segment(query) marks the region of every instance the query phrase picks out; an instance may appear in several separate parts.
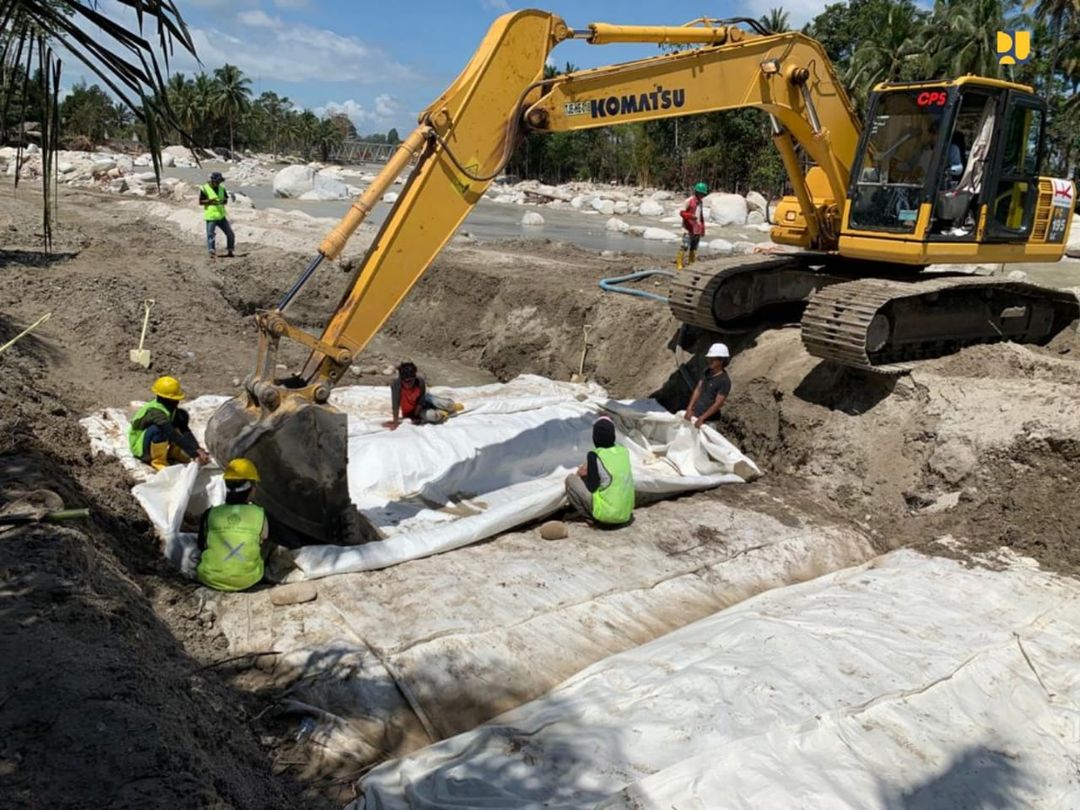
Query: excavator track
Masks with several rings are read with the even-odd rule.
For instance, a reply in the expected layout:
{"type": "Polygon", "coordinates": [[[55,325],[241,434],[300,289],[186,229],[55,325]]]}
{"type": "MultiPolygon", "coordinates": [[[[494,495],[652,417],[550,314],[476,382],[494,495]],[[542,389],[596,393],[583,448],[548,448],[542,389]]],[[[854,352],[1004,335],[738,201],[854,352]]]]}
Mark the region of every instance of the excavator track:
{"type": "Polygon", "coordinates": [[[921,281],[862,279],[819,288],[811,297],[802,318],[802,340],[809,354],[847,366],[891,374],[907,372],[916,361],[945,355],[970,345],[1009,340],[1022,343],[1045,343],[1080,317],[1080,303],[1074,294],[1023,282],[979,276],[950,276],[921,281]]]}
{"type": "Polygon", "coordinates": [[[669,293],[669,307],[677,319],[684,323],[712,331],[719,331],[738,326],[741,322],[771,307],[804,303],[814,289],[844,281],[846,277],[833,275],[811,269],[805,255],[763,255],[733,257],[729,259],[695,264],[683,270],[672,280],[669,293]]]}

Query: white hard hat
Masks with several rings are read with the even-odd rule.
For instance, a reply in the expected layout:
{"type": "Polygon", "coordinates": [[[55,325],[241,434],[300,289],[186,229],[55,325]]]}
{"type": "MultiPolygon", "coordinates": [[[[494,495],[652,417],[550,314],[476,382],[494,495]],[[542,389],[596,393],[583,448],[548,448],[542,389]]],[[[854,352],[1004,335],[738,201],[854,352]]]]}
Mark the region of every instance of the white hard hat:
{"type": "Polygon", "coordinates": [[[730,357],[730,354],[727,346],[723,343],[715,343],[710,346],[705,358],[721,358],[726,359],[730,357]]]}

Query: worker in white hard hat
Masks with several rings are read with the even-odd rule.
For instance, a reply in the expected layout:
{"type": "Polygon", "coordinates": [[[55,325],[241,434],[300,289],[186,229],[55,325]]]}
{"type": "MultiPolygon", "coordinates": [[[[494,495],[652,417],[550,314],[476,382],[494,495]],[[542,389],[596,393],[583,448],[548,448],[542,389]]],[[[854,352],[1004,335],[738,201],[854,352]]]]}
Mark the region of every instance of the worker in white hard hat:
{"type": "Polygon", "coordinates": [[[701,379],[696,385],[686,409],[684,418],[693,422],[694,426],[699,428],[707,421],[717,418],[731,390],[731,382],[726,370],[730,357],[728,347],[723,343],[713,343],[706,354],[707,367],[701,379]]]}

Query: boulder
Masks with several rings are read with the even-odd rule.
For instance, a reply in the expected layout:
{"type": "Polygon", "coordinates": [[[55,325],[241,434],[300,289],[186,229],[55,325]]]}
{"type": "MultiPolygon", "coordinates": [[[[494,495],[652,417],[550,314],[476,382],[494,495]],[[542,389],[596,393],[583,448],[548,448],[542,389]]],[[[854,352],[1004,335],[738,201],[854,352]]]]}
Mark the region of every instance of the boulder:
{"type": "Polygon", "coordinates": [[[156,176],[154,172],[144,172],[133,175],[130,179],[140,183],[156,183],[156,176]]]}
{"type": "Polygon", "coordinates": [[[615,200],[613,208],[613,213],[617,215],[623,215],[627,213],[629,209],[629,203],[624,200],[615,200]]]}
{"type": "Polygon", "coordinates": [[[545,540],[553,540],[562,539],[568,537],[568,531],[566,523],[556,520],[544,522],[540,527],[539,532],[541,537],[545,540]]]}
{"type": "Polygon", "coordinates": [[[738,194],[722,193],[714,193],[706,196],[704,202],[709,214],[708,221],[718,225],[743,225],[747,223],[748,209],[747,200],[738,194]]]}
{"type": "Polygon", "coordinates": [[[392,192],[386,192],[382,197],[382,202],[389,204],[392,204],[396,202],[399,196],[398,192],[390,191],[392,192]]]}
{"type": "Polygon", "coordinates": [[[239,192],[230,192],[232,198],[230,203],[234,206],[242,208],[254,209],[255,207],[253,200],[246,194],[239,192]]]}
{"type": "Polygon", "coordinates": [[[164,151],[161,156],[161,163],[163,167],[170,168],[176,166],[176,160],[175,156],[164,151]]]}
{"type": "Polygon", "coordinates": [[[592,206],[597,212],[606,216],[611,216],[614,212],[614,203],[612,200],[603,198],[597,198],[592,201],[592,206]]]}
{"type": "Polygon", "coordinates": [[[111,181],[108,187],[108,191],[112,193],[124,193],[127,189],[127,181],[123,178],[118,178],[111,181]]]}
{"type": "Polygon", "coordinates": [[[143,154],[134,159],[133,164],[136,167],[144,167],[152,165],[152,155],[148,153],[143,154]]]}
{"type": "Polygon", "coordinates": [[[313,182],[313,190],[321,194],[321,199],[336,200],[349,198],[349,193],[348,188],[339,175],[331,171],[324,170],[316,173],[313,182]]]}
{"type": "Polygon", "coordinates": [[[314,188],[305,192],[295,199],[302,201],[333,201],[343,199],[343,196],[331,189],[323,188],[314,188]]]}
{"type": "Polygon", "coordinates": [[[57,170],[59,174],[68,174],[74,172],[76,168],[75,165],[69,162],[60,162],[57,166],[57,170]]]}
{"type": "Polygon", "coordinates": [[[1070,233],[1070,237],[1066,247],[1066,255],[1072,258],[1076,258],[1080,259],[1080,214],[1074,215],[1070,233]]]}
{"type": "Polygon", "coordinates": [[[90,167],[94,175],[105,174],[118,167],[115,160],[107,159],[95,159],[90,167]]]}
{"type": "Polygon", "coordinates": [[[748,214],[746,222],[749,225],[761,225],[765,223],[765,216],[763,212],[759,210],[751,210],[748,214]]]}
{"type": "Polygon", "coordinates": [[[720,238],[712,240],[707,243],[707,246],[710,251],[725,254],[731,254],[733,251],[733,244],[728,240],[720,238]]]}
{"type": "Polygon", "coordinates": [[[648,240],[667,241],[678,241],[681,237],[673,232],[660,228],[650,227],[645,229],[642,235],[644,239],[648,240]]]}
{"type": "Polygon", "coordinates": [[[768,205],[766,198],[758,192],[754,191],[749,191],[746,196],[747,205],[750,212],[758,211],[764,215],[767,211],[768,205]]]}
{"type": "Polygon", "coordinates": [[[675,198],[672,192],[664,190],[660,190],[652,193],[651,195],[651,199],[658,202],[669,201],[675,198]]]}
{"type": "Polygon", "coordinates": [[[631,225],[628,229],[629,235],[638,237],[642,237],[647,229],[645,226],[641,226],[631,225]]]}
{"type": "Polygon", "coordinates": [[[579,195],[572,198],[570,202],[571,207],[575,209],[580,209],[584,206],[586,198],[581,195],[579,195]]]}
{"type": "Polygon", "coordinates": [[[315,182],[315,171],[306,165],[291,165],[280,170],[273,179],[272,185],[275,196],[286,198],[298,198],[302,195],[313,190],[315,182]]]}
{"type": "Polygon", "coordinates": [[[612,217],[605,223],[605,229],[612,232],[625,233],[629,232],[630,228],[629,224],[624,221],[614,217],[612,217]]]}
{"type": "Polygon", "coordinates": [[[737,241],[733,244],[732,249],[733,253],[737,255],[744,255],[753,253],[756,247],[755,243],[747,241],[737,241]]]}
{"type": "Polygon", "coordinates": [[[640,204],[638,211],[639,215],[645,217],[662,217],[664,213],[664,206],[654,198],[645,200],[640,204]]]}
{"type": "Polygon", "coordinates": [[[1007,278],[1012,281],[1023,282],[1030,282],[1030,276],[1025,272],[1021,270],[1013,270],[1008,273],[1007,278]]]}
{"type": "Polygon", "coordinates": [[[544,223],[544,219],[539,213],[532,211],[528,211],[522,216],[521,224],[525,226],[542,226],[544,223]]]}

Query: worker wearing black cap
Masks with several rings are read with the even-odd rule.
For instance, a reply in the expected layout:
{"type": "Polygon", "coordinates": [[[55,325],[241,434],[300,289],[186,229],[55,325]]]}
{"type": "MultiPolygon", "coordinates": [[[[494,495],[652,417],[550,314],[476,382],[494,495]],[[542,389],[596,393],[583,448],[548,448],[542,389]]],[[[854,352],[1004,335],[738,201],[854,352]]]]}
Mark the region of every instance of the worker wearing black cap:
{"type": "Polygon", "coordinates": [[[600,524],[613,525],[622,525],[630,522],[635,501],[635,492],[629,453],[625,447],[616,443],[616,427],[608,416],[600,416],[593,425],[593,437],[594,449],[587,453],[585,464],[566,478],[565,485],[567,498],[571,506],[585,517],[600,524]]]}
{"type": "Polygon", "coordinates": [[[221,229],[227,240],[227,257],[234,257],[235,236],[226,215],[227,192],[223,184],[224,176],[216,171],[210,174],[209,182],[201,186],[199,202],[204,207],[204,216],[206,227],[206,240],[210,259],[216,258],[215,236],[217,227],[221,229]]]}

